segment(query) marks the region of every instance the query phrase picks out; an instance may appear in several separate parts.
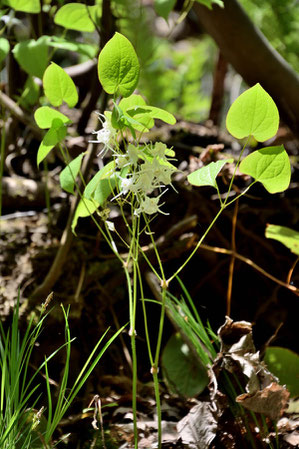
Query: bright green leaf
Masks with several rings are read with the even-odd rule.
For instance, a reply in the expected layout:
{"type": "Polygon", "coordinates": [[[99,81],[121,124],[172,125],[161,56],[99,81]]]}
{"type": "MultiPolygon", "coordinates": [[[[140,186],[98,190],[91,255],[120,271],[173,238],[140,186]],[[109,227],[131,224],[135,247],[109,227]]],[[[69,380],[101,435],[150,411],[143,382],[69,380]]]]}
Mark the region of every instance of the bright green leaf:
{"type": "Polygon", "coordinates": [[[78,174],[80,170],[82,159],[84,155],[84,153],[82,153],[78,156],[67,165],[61,172],[59,177],[60,179],[60,184],[63,190],[73,194],[74,192],[75,181],[78,174]]]}
{"type": "Polygon", "coordinates": [[[94,200],[90,200],[83,197],[79,202],[74,215],[71,228],[72,228],[72,232],[75,233],[75,229],[77,225],[78,219],[81,217],[85,217],[90,216],[97,210],[99,206],[94,200]]]}
{"type": "Polygon", "coordinates": [[[42,106],[35,111],[34,116],[36,122],[38,126],[42,129],[44,129],[51,128],[53,120],[56,119],[60,119],[63,123],[67,124],[71,123],[71,120],[63,114],[58,111],[47,106],[42,106]]]}
{"type": "Polygon", "coordinates": [[[5,59],[8,53],[10,48],[9,41],[5,38],[0,38],[0,63],[5,59]]]}
{"type": "Polygon", "coordinates": [[[46,96],[52,105],[58,107],[62,105],[63,101],[67,103],[70,108],[74,107],[78,101],[78,94],[74,83],[70,76],[59,66],[52,62],[50,66],[46,70],[43,77],[43,85],[46,96]]]}
{"type": "Polygon", "coordinates": [[[279,378],[280,384],[285,385],[290,393],[292,398],[293,397],[299,396],[299,384],[298,380],[299,370],[299,356],[294,352],[288,349],[280,347],[268,347],[266,350],[264,360],[270,372],[279,378]]]}
{"type": "Polygon", "coordinates": [[[90,181],[85,188],[83,195],[89,199],[94,198],[99,205],[103,205],[115,188],[117,184],[118,179],[115,175],[115,161],[111,161],[100,170],[90,181]]]}
{"type": "Polygon", "coordinates": [[[146,106],[146,102],[140,95],[132,94],[131,96],[122,99],[119,104],[119,106],[125,114],[127,110],[131,110],[131,113],[125,115],[128,117],[128,115],[132,117],[134,113],[134,118],[136,121],[136,123],[132,124],[133,128],[141,132],[146,132],[154,126],[154,121],[149,113],[135,113],[136,109],[141,106],[146,106]]]}
{"type": "Polygon", "coordinates": [[[158,15],[162,17],[166,20],[168,19],[169,14],[173,9],[176,3],[176,0],[155,0],[154,3],[154,7],[158,15]]]}
{"type": "Polygon", "coordinates": [[[62,26],[67,29],[85,32],[92,32],[96,29],[93,21],[96,21],[101,9],[99,5],[92,6],[88,6],[84,4],[78,3],[68,3],[60,8],[55,15],[54,22],[58,25],[62,26]],[[93,20],[92,22],[91,17],[93,20]]]}
{"type": "Polygon", "coordinates": [[[136,115],[147,114],[153,119],[159,119],[167,123],[172,125],[176,123],[176,120],[174,116],[170,113],[160,108],[155,107],[146,105],[143,105],[143,106],[132,108],[127,109],[127,113],[136,119],[136,115]]]}
{"type": "Polygon", "coordinates": [[[3,2],[4,4],[9,6],[17,11],[20,11],[30,13],[39,13],[41,10],[40,4],[40,0],[4,0],[3,2]]]}
{"type": "Polygon", "coordinates": [[[266,228],[265,234],[266,238],[274,239],[282,243],[288,248],[295,254],[299,257],[299,232],[296,231],[287,227],[272,224],[268,224],[266,228]]]}
{"type": "Polygon", "coordinates": [[[260,84],[257,84],[239,96],[231,106],[228,112],[226,120],[226,126],[229,132],[236,138],[241,139],[248,136],[254,136],[257,141],[262,142],[274,136],[277,132],[279,124],[279,114],[276,106],[273,100],[267,92],[262,88],[260,84]]]}
{"type": "Polygon", "coordinates": [[[43,36],[36,40],[29,40],[23,41],[15,45],[13,52],[15,58],[24,71],[30,75],[35,76],[42,79],[45,70],[48,64],[48,48],[49,36],[43,36]]]}
{"type": "Polygon", "coordinates": [[[224,160],[219,160],[216,162],[212,162],[205,166],[189,174],[187,178],[190,184],[197,186],[212,186],[217,188],[216,178],[219,173],[223,167],[227,163],[232,163],[234,159],[226,159],[224,160]]]}
{"type": "Polygon", "coordinates": [[[140,67],[136,53],[133,46],[126,37],[119,33],[115,33],[112,39],[110,39],[104,47],[99,56],[98,63],[98,69],[99,79],[105,91],[110,94],[115,94],[127,97],[131,95],[135,89],[138,83],[140,67]]]}
{"type": "Polygon", "coordinates": [[[139,106],[144,106],[147,104],[141,95],[133,94],[126,98],[122,98],[120,102],[119,103],[119,107],[125,112],[129,109],[135,108],[139,106]]]}
{"type": "Polygon", "coordinates": [[[162,356],[162,364],[163,374],[171,390],[177,394],[188,397],[193,397],[201,393],[208,384],[209,380],[206,368],[202,365],[200,365],[191,352],[188,346],[184,342],[179,334],[174,334],[168,341],[164,349],[162,356]]]}
{"type": "Polygon", "coordinates": [[[239,167],[240,171],[243,173],[253,177],[257,181],[261,182],[269,193],[276,193],[281,192],[287,189],[290,182],[291,170],[289,158],[282,144],[281,146],[269,147],[257,150],[250,154],[245,158],[244,158],[239,167]]]}
{"type": "Polygon", "coordinates": [[[46,157],[49,153],[55,146],[56,144],[60,142],[65,138],[67,130],[63,123],[61,119],[57,118],[54,118],[51,127],[45,135],[39,147],[37,154],[37,165],[39,165],[46,157]]]}

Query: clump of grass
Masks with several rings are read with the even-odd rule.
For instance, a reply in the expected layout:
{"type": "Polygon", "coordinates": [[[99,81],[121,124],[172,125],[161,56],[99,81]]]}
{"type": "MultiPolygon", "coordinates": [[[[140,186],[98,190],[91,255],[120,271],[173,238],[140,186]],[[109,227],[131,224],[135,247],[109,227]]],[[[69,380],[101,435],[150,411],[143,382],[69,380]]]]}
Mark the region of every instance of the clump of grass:
{"type": "Polygon", "coordinates": [[[24,335],[21,335],[19,328],[19,308],[20,298],[18,297],[13,314],[12,324],[6,332],[0,321],[0,366],[1,370],[0,385],[0,449],[30,449],[35,447],[48,449],[52,447],[52,437],[60,422],[75,398],[108,347],[123,330],[125,326],[119,329],[104,345],[98,353],[98,349],[110,328],[103,334],[90,354],[72,386],[68,386],[71,356],[71,345],[74,340],[71,336],[68,320],[69,309],[62,307],[65,323],[65,343],[46,358],[33,375],[29,375],[28,370],[33,350],[43,328],[43,323],[47,316],[46,310],[47,302],[42,306],[41,313],[36,324],[32,315],[29,320],[24,335]],[[64,347],[66,355],[62,379],[58,391],[55,391],[55,402],[48,370],[48,362],[64,347]],[[36,403],[43,402],[42,393],[39,393],[40,385],[35,381],[39,372],[44,372],[46,381],[47,403],[39,411],[35,410],[36,403]]]}

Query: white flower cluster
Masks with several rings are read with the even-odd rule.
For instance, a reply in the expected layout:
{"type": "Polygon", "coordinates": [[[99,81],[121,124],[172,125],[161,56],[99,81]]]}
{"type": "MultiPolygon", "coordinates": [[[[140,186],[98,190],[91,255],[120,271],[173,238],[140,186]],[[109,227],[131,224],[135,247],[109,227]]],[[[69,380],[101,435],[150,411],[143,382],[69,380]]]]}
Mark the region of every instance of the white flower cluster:
{"type": "Polygon", "coordinates": [[[121,178],[120,189],[121,194],[126,195],[131,193],[136,195],[140,207],[135,210],[135,214],[139,215],[140,213],[153,214],[157,212],[161,212],[159,201],[162,194],[156,197],[148,197],[156,189],[171,185],[171,176],[176,171],[176,167],[171,164],[167,155],[167,146],[159,141],[158,143],[141,146],[135,146],[129,143],[126,154],[120,155],[116,158],[116,165],[121,169],[125,167],[129,167],[129,172],[125,177],[121,178]]]}

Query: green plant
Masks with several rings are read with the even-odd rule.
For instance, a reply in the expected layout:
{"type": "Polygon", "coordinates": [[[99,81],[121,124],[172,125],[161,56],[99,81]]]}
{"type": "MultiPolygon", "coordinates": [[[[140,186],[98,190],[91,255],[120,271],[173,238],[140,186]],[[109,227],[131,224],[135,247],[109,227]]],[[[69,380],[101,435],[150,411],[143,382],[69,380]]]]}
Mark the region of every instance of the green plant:
{"type": "MultiPolygon", "coordinates": [[[[112,160],[107,164],[85,185],[81,193],[76,178],[82,176],[80,168],[85,152],[71,161],[63,141],[68,118],[55,109],[44,105],[35,112],[36,123],[41,127],[49,129],[39,148],[37,158],[39,164],[54,146],[58,145],[67,165],[60,175],[61,186],[68,192],[72,193],[76,190],[80,197],[71,228],[75,231],[79,217],[91,217],[122,266],[126,277],[129,301],[130,330],[133,366],[133,403],[135,448],[138,444],[136,399],[137,389],[136,310],[140,299],[143,314],[147,346],[155,388],[158,418],[159,448],[162,441],[158,370],[165,314],[167,293],[170,282],[178,275],[195,253],[218,218],[225,209],[247,192],[252,185],[259,181],[271,193],[283,192],[290,183],[290,163],[286,152],[282,146],[262,148],[242,159],[243,153],[251,137],[262,143],[276,134],[279,121],[278,111],[272,99],[259,84],[244,92],[232,105],[227,116],[227,129],[236,138],[246,140],[235,166],[228,190],[223,200],[217,184],[217,176],[225,164],[234,162],[230,159],[213,162],[189,175],[187,180],[194,186],[211,185],[217,190],[220,204],[219,211],[186,260],[172,276],[166,277],[158,249],[155,244],[150,225],[152,219],[159,213],[166,213],[161,198],[165,192],[160,189],[171,185],[171,176],[177,170],[173,164],[175,152],[162,143],[140,143],[141,136],[154,126],[154,120],[159,119],[171,124],[176,123],[173,115],[161,109],[147,105],[142,96],[134,94],[139,78],[139,62],[133,47],[123,35],[116,33],[99,54],[98,65],[99,79],[105,91],[113,96],[113,109],[99,116],[102,126],[93,142],[103,145],[101,154],[112,151],[112,160]],[[142,278],[139,263],[139,256],[144,258],[160,284],[161,292],[161,314],[155,350],[150,338],[142,278]],[[229,201],[237,168],[254,179],[248,187],[229,201]],[[127,235],[121,235],[109,219],[109,199],[118,206],[127,230],[127,235]],[[141,237],[146,232],[155,251],[158,270],[149,260],[140,243],[141,237]],[[123,257],[118,250],[119,243],[127,249],[127,254],[123,257]],[[49,134],[55,136],[48,147],[47,142],[49,134]],[[94,218],[95,211],[101,221],[94,218]]],[[[52,64],[46,71],[52,75],[43,77],[44,90],[49,102],[54,106],[59,106],[65,101],[74,104],[76,100],[76,89],[65,74],[60,76],[61,69],[52,64]]],[[[209,358],[203,350],[201,355],[206,365],[209,358]]],[[[204,333],[205,340],[208,345],[208,334],[204,333]]]]}
{"type": "Polygon", "coordinates": [[[30,319],[23,337],[19,330],[19,297],[13,313],[12,326],[5,331],[0,321],[0,365],[1,369],[0,396],[0,446],[4,449],[19,449],[40,448],[47,449],[51,447],[52,436],[60,422],[79,392],[109,346],[124,328],[119,329],[104,345],[98,353],[98,349],[109,329],[101,337],[90,354],[72,386],[67,385],[71,360],[71,345],[74,340],[71,336],[68,321],[68,312],[62,307],[65,323],[65,343],[46,358],[33,375],[29,375],[29,367],[33,350],[42,331],[44,322],[47,316],[45,312],[47,305],[42,305],[41,314],[35,325],[33,315],[30,319]],[[48,364],[62,348],[66,348],[66,358],[60,386],[55,394],[51,391],[51,381],[48,370],[48,364]],[[37,376],[45,370],[45,375],[48,407],[43,406],[38,410],[34,409],[38,402],[44,403],[37,376]]]}

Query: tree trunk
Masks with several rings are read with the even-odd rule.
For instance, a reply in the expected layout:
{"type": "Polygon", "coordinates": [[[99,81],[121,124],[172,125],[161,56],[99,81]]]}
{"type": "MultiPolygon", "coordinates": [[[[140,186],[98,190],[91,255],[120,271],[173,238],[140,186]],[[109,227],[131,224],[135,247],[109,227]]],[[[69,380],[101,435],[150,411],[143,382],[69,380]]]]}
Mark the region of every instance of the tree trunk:
{"type": "Polygon", "coordinates": [[[272,96],[278,107],[282,118],[295,134],[299,135],[299,76],[272,46],[258,28],[251,21],[237,0],[224,0],[224,9],[214,5],[211,11],[196,2],[193,7],[200,23],[213,38],[219,47],[225,58],[245,80],[250,86],[259,82],[268,93],[272,96]]]}

